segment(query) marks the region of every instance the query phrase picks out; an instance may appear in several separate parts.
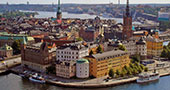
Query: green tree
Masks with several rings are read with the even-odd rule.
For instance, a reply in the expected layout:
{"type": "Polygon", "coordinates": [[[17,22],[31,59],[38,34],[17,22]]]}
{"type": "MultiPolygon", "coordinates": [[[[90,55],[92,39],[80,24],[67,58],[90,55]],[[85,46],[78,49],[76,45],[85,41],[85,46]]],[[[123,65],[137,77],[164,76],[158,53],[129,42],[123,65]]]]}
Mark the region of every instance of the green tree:
{"type": "Polygon", "coordinates": [[[127,75],[132,75],[132,69],[129,67],[127,70],[127,75]]]}
{"type": "Polygon", "coordinates": [[[97,53],[102,53],[103,51],[101,45],[99,45],[97,49],[97,53]]]}
{"type": "Polygon", "coordinates": [[[139,63],[141,59],[140,60],[140,56],[141,55],[137,54],[136,55],[132,57],[132,63],[138,62],[139,63]]]}
{"type": "Polygon", "coordinates": [[[109,76],[113,78],[115,73],[114,74],[114,70],[112,69],[110,69],[109,72],[109,76]]]}
{"type": "Polygon", "coordinates": [[[21,46],[21,40],[17,40],[13,42],[12,46],[14,54],[20,54],[21,53],[21,49],[20,44],[21,46]]]}
{"type": "Polygon", "coordinates": [[[121,72],[121,76],[124,77],[127,73],[127,71],[124,67],[121,72]]]}
{"type": "Polygon", "coordinates": [[[119,77],[121,73],[120,72],[119,70],[116,70],[116,76],[119,77]]]}
{"type": "Polygon", "coordinates": [[[76,38],[76,41],[83,41],[83,38],[79,37],[80,38],[76,38]]]}
{"type": "Polygon", "coordinates": [[[52,74],[56,74],[56,69],[55,65],[52,65],[46,68],[46,70],[47,74],[51,73],[52,74]]]}
{"type": "Polygon", "coordinates": [[[118,49],[119,47],[119,50],[126,51],[126,49],[124,45],[119,45],[118,49]]]}
{"type": "Polygon", "coordinates": [[[89,54],[90,55],[94,54],[92,50],[91,50],[89,54]]]}
{"type": "Polygon", "coordinates": [[[148,72],[148,68],[146,66],[144,70],[146,72],[148,72]]]}

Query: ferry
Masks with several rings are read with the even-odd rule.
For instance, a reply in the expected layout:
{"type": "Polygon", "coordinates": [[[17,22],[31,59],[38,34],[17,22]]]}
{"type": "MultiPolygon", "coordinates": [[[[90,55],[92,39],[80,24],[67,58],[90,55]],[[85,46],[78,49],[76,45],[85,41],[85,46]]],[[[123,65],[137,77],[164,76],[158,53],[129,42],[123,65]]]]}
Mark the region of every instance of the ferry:
{"type": "Polygon", "coordinates": [[[137,78],[137,83],[144,83],[154,81],[159,79],[160,77],[158,72],[154,72],[152,73],[142,73],[140,74],[138,80],[137,78]]]}
{"type": "Polygon", "coordinates": [[[29,76],[29,80],[34,82],[41,83],[45,83],[45,82],[44,78],[36,73],[36,74],[31,76],[30,78],[29,76]]]}

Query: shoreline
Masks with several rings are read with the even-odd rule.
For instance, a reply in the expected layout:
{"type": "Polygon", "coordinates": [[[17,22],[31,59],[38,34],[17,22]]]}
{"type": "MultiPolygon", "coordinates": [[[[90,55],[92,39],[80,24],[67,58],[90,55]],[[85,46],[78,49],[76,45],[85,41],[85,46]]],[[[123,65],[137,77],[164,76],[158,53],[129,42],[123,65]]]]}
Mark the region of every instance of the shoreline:
{"type": "MultiPolygon", "coordinates": [[[[88,83],[85,84],[76,82],[72,83],[65,83],[60,81],[56,81],[48,79],[46,79],[46,84],[49,84],[62,87],[73,88],[85,88],[83,89],[88,88],[103,88],[115,86],[121,85],[129,83],[136,83],[136,80],[139,78],[137,77],[134,77],[130,78],[124,79],[113,81],[110,80],[109,82],[100,83],[96,84],[86,84],[88,83]]],[[[19,75],[20,72],[19,72],[14,68],[10,70],[10,74],[11,73],[18,75],[19,75]]],[[[165,73],[160,73],[160,77],[167,76],[169,76],[170,75],[169,71],[167,74],[167,72],[165,73]]],[[[29,78],[28,75],[27,78],[29,78]]]]}

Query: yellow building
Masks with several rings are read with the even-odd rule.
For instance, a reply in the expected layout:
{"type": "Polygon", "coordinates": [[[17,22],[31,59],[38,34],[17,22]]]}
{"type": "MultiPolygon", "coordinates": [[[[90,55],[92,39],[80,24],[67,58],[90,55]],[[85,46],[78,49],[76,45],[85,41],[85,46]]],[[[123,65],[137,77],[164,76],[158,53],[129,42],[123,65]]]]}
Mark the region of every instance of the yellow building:
{"type": "Polygon", "coordinates": [[[154,37],[150,36],[149,35],[146,39],[147,45],[147,55],[152,57],[155,56],[160,56],[163,49],[163,41],[160,40],[154,37]]]}
{"type": "Polygon", "coordinates": [[[102,77],[108,75],[110,69],[112,68],[113,70],[117,70],[117,69],[121,70],[126,64],[128,66],[130,62],[129,55],[127,52],[119,50],[116,51],[112,50],[114,51],[110,51],[102,53],[96,54],[85,58],[89,60],[90,64],[90,76],[92,76],[97,77],[95,78],[102,77]]]}

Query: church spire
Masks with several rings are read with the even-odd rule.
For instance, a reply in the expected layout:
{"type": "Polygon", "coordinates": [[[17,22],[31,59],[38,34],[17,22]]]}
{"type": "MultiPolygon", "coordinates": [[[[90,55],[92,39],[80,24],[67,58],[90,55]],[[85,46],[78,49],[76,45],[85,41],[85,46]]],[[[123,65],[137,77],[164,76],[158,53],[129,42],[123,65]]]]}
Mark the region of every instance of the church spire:
{"type": "Polygon", "coordinates": [[[58,0],[58,8],[57,13],[61,13],[61,9],[60,0],[58,0]]]}
{"type": "Polygon", "coordinates": [[[60,0],[58,0],[58,5],[57,16],[57,20],[61,20],[62,18],[62,14],[61,9],[60,0]]]}
{"type": "Polygon", "coordinates": [[[130,15],[129,4],[129,0],[127,0],[126,12],[126,16],[129,16],[130,15]]]}

